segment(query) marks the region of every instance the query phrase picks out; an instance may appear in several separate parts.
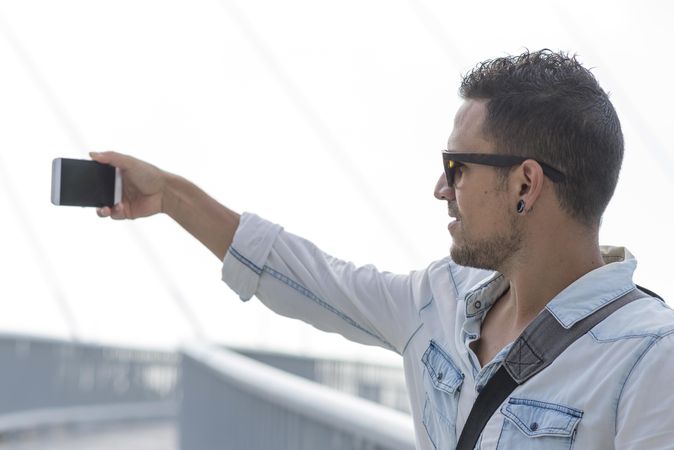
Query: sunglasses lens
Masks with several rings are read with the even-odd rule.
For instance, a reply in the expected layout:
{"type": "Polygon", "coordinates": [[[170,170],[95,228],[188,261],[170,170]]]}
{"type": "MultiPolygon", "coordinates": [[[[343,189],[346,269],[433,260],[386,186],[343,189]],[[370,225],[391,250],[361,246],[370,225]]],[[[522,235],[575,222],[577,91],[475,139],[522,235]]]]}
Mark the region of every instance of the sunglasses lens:
{"type": "Polygon", "coordinates": [[[445,171],[446,177],[448,184],[449,187],[453,186],[454,182],[454,175],[456,168],[456,164],[453,160],[449,160],[445,162],[445,171]]]}
{"type": "Polygon", "coordinates": [[[452,159],[452,155],[447,152],[443,151],[443,164],[447,181],[449,187],[453,187],[455,178],[456,169],[462,164],[452,159]]]}

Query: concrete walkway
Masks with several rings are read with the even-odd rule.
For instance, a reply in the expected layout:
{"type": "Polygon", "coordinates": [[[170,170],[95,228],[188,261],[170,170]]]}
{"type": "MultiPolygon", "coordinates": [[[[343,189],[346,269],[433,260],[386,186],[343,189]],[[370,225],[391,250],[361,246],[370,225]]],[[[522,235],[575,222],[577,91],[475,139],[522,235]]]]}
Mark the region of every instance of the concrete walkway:
{"type": "Polygon", "coordinates": [[[88,427],[69,427],[19,434],[0,438],[0,450],[118,450],[122,449],[145,450],[178,450],[178,440],[175,422],[144,422],[142,423],[88,427]]]}

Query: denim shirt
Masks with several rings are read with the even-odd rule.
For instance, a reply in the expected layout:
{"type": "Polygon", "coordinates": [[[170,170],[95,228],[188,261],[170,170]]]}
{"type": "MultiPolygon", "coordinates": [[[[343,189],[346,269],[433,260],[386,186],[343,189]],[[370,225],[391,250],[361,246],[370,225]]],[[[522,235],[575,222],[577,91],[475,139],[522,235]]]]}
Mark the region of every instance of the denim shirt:
{"type": "MultiPolygon", "coordinates": [[[[481,323],[487,312],[509,285],[501,274],[459,266],[447,258],[431,263],[426,269],[401,275],[378,271],[374,266],[358,267],[325,254],[312,243],[252,214],[244,214],[223,264],[222,278],[244,301],[255,295],[267,306],[282,315],[301,319],[320,329],[338,333],[355,342],[384,347],[402,355],[418,449],[453,449],[478,393],[502,363],[509,345],[483,367],[469,345],[480,338],[481,323]]],[[[664,303],[647,296],[624,306],[571,345],[549,367],[513,391],[489,420],[476,447],[483,450],[573,449],[674,449],[674,384],[674,312],[664,303]]],[[[632,277],[637,261],[623,248],[603,247],[605,265],[581,277],[552,299],[545,308],[566,328],[634,288],[632,277]]]]}

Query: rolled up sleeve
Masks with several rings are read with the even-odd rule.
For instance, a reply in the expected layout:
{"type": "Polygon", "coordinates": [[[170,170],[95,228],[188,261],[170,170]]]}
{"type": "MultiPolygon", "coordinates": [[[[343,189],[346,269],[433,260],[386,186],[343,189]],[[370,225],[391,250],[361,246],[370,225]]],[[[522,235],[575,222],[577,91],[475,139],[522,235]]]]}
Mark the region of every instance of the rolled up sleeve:
{"type": "Polygon", "coordinates": [[[240,222],[231,245],[223,260],[222,279],[244,301],[249,300],[257,291],[262,274],[273,245],[279,233],[283,230],[281,226],[262,219],[254,214],[245,213],[240,217],[240,222]]]}

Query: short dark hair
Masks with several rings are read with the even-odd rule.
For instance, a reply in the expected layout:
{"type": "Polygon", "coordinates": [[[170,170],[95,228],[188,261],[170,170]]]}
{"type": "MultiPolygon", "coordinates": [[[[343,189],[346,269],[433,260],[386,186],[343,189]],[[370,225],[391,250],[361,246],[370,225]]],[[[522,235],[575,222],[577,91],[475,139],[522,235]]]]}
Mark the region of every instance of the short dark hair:
{"type": "Polygon", "coordinates": [[[589,226],[598,226],[616,187],[624,151],[624,143],[619,120],[607,93],[600,87],[593,74],[578,62],[575,55],[543,49],[539,51],[504,57],[482,62],[463,78],[460,90],[463,99],[487,100],[487,115],[483,131],[486,137],[495,143],[499,152],[537,158],[566,174],[566,181],[553,184],[562,208],[578,221],[589,226]]]}

